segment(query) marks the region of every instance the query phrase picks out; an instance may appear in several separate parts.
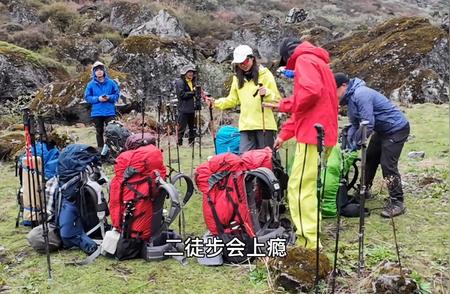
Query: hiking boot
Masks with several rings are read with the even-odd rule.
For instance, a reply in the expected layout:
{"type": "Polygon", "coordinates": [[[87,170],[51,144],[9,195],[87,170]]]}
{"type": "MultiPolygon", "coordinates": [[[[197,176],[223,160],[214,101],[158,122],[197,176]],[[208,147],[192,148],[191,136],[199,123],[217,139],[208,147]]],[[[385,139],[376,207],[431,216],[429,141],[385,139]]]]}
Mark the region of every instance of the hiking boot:
{"type": "Polygon", "coordinates": [[[406,209],[403,202],[396,200],[388,200],[388,202],[383,209],[380,214],[382,217],[386,218],[395,217],[401,215],[405,213],[406,209]]]}

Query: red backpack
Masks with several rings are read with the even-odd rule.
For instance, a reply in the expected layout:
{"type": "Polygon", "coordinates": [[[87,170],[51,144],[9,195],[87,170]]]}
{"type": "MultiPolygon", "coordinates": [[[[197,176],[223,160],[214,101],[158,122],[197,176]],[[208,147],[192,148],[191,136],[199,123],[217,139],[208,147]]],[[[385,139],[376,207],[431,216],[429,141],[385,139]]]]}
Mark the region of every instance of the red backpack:
{"type": "MultiPolygon", "coordinates": [[[[205,223],[212,236],[220,237],[225,244],[235,237],[242,241],[245,245],[245,252],[250,253],[253,248],[253,240],[256,236],[260,240],[272,233],[273,237],[284,234],[286,230],[280,227],[278,206],[283,199],[279,183],[272,171],[272,152],[269,148],[249,151],[240,156],[230,153],[226,153],[214,156],[208,161],[203,163],[196,169],[195,178],[198,189],[203,193],[203,212],[205,223]],[[263,211],[265,204],[271,208],[263,211]]],[[[227,256],[225,251],[223,258],[225,262],[234,263],[239,263],[247,260],[246,256],[239,258],[227,256]]]]}
{"type": "Polygon", "coordinates": [[[149,241],[152,236],[157,235],[161,232],[162,226],[165,221],[162,214],[164,201],[166,194],[161,192],[159,186],[164,180],[166,176],[166,170],[164,165],[162,152],[158,148],[153,145],[147,145],[134,150],[125,151],[116,158],[115,175],[111,182],[110,195],[110,212],[112,225],[116,230],[120,232],[120,238],[117,246],[116,257],[120,260],[135,258],[142,256],[142,250],[145,242],[149,241]]]}

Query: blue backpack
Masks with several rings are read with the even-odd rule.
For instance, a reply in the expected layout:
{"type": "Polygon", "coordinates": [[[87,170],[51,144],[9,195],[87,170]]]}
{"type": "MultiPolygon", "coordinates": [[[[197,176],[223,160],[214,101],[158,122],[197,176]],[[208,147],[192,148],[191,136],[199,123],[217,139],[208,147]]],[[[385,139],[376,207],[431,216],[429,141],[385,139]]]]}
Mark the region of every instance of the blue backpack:
{"type": "Polygon", "coordinates": [[[60,235],[65,248],[78,247],[88,254],[92,254],[97,248],[97,243],[92,239],[103,239],[107,226],[106,218],[109,213],[108,207],[102,189],[102,185],[108,183],[101,170],[99,161],[100,155],[94,147],[82,144],[73,144],[68,146],[61,152],[58,162],[58,180],[59,190],[54,201],[57,205],[56,222],[58,223],[60,235]]]}
{"type": "Polygon", "coordinates": [[[229,152],[236,154],[239,154],[240,137],[240,133],[238,128],[228,125],[226,125],[221,127],[218,131],[216,135],[216,155],[229,152]]]}

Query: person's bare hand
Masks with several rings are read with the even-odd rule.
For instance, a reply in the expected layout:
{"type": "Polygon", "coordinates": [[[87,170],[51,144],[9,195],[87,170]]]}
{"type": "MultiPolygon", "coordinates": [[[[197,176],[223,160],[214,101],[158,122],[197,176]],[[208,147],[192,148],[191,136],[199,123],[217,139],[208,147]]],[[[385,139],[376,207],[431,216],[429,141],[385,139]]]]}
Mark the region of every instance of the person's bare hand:
{"type": "Polygon", "coordinates": [[[279,107],[279,103],[273,103],[267,102],[263,102],[262,105],[263,107],[270,108],[273,110],[278,111],[279,107]]]}
{"type": "Polygon", "coordinates": [[[214,108],[214,103],[215,99],[214,98],[210,96],[206,96],[205,99],[206,104],[207,102],[208,107],[213,108],[214,108]]]}
{"type": "Polygon", "coordinates": [[[259,95],[262,97],[266,95],[267,93],[267,89],[263,86],[259,88],[259,95]]]}
{"type": "Polygon", "coordinates": [[[104,95],[102,96],[100,96],[99,99],[100,102],[104,102],[108,101],[108,97],[104,95]]]}
{"type": "Polygon", "coordinates": [[[276,150],[280,149],[280,147],[281,149],[284,142],[284,140],[283,140],[279,137],[277,137],[274,143],[273,149],[274,148],[276,150]]]}

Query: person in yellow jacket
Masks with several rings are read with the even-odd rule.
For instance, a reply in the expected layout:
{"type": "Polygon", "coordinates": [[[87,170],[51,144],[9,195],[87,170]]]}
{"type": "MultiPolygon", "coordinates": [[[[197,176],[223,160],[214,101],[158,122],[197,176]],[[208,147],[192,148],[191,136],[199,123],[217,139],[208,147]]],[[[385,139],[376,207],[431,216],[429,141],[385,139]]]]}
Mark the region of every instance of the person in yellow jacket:
{"type": "Polygon", "coordinates": [[[233,63],[235,67],[235,73],[228,96],[220,99],[208,98],[208,104],[221,110],[228,109],[240,106],[239,128],[240,132],[240,145],[239,150],[241,154],[246,151],[256,149],[261,149],[267,147],[273,147],[277,126],[272,109],[262,107],[262,102],[278,102],[281,98],[280,94],[273,75],[270,70],[258,64],[251,48],[246,45],[238,45],[233,52],[233,63]]]}

